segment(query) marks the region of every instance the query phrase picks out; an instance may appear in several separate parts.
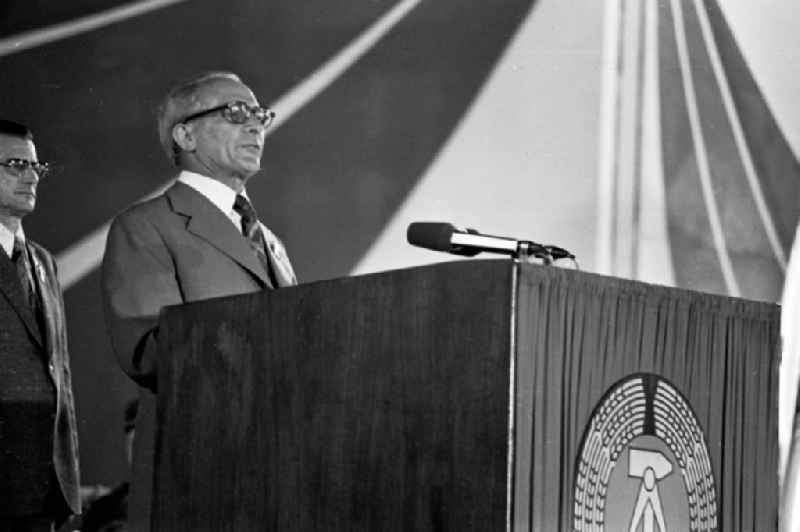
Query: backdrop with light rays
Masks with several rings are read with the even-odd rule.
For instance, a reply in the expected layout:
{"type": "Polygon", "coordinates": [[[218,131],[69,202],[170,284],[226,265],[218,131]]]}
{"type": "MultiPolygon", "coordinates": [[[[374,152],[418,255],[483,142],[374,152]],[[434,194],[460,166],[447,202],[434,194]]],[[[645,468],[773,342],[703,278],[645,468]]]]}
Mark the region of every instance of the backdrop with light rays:
{"type": "Polygon", "coordinates": [[[42,158],[56,162],[57,174],[42,185],[37,211],[26,220],[26,232],[57,254],[64,282],[85,483],[113,483],[123,478],[122,405],[136,390],[117,367],[106,336],[100,304],[98,267],[108,221],[120,210],[162,188],[176,173],[158,149],[153,111],[170,84],[203,70],[223,69],[236,71],[280,117],[268,139],[261,172],[247,188],[266,223],[284,239],[302,282],[451,259],[405,245],[404,229],[411,220],[441,220],[562,245],[577,254],[584,269],[655,282],[773,301],[778,297],[798,210],[798,164],[717,2],[595,0],[436,0],[323,0],[262,2],[258,0],[155,0],[135,2],[82,0],[55,6],[43,1],[9,0],[0,7],[0,115],[31,125],[42,158]]]}

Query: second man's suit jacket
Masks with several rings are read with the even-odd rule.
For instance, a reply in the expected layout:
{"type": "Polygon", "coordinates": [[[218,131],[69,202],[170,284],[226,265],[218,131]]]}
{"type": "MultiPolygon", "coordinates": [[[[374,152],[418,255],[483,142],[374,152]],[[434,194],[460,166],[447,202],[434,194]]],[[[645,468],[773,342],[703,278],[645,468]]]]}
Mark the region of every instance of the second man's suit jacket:
{"type": "MultiPolygon", "coordinates": [[[[162,195],[132,207],[118,216],[111,225],[103,263],[102,284],[106,320],[115,353],[127,374],[143,387],[156,390],[156,360],[157,318],[162,307],[216,297],[261,291],[270,287],[267,271],[257,258],[246,239],[223,212],[204,196],[186,184],[177,181],[162,195]]],[[[296,279],[283,245],[272,233],[262,226],[272,257],[271,263],[281,286],[296,284],[296,279]]]]}
{"type": "Polygon", "coordinates": [[[0,515],[14,515],[16,505],[26,506],[31,503],[28,493],[37,489],[28,485],[26,475],[17,473],[25,470],[33,446],[52,445],[52,460],[56,478],[66,503],[75,514],[80,513],[78,438],[62,292],[58,282],[55,261],[44,248],[29,240],[25,243],[30,253],[32,274],[41,297],[43,321],[41,329],[25,296],[14,265],[0,249],[0,363],[3,373],[0,377],[0,467],[0,515]],[[17,397],[15,390],[23,390],[31,383],[17,382],[19,376],[7,369],[21,364],[41,368],[45,382],[50,381],[55,392],[55,408],[52,429],[40,437],[52,439],[52,442],[26,441],[8,435],[5,414],[16,415],[5,408],[16,408],[17,401],[26,399],[17,397]]]}
{"type": "MultiPolygon", "coordinates": [[[[102,288],[106,320],[114,351],[124,371],[141,386],[139,412],[137,416],[129,507],[130,530],[149,531],[154,453],[155,423],[155,392],[157,388],[157,320],[162,307],[211,298],[260,291],[271,287],[267,272],[242,234],[221,210],[203,195],[184,183],[176,182],[164,194],[130,208],[115,218],[109,230],[102,270],[102,288]]],[[[296,284],[296,279],[282,243],[262,225],[264,235],[271,252],[271,265],[281,287],[296,284]]]]}

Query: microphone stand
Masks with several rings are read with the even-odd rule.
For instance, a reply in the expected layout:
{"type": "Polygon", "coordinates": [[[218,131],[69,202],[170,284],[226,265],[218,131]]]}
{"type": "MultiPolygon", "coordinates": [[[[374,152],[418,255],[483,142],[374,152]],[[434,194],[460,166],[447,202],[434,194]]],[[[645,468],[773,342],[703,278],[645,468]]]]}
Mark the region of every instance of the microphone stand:
{"type": "Polygon", "coordinates": [[[516,252],[513,256],[515,261],[523,261],[527,263],[533,263],[535,259],[541,259],[543,265],[550,266],[554,264],[554,259],[551,253],[543,246],[527,241],[519,241],[516,252]]]}

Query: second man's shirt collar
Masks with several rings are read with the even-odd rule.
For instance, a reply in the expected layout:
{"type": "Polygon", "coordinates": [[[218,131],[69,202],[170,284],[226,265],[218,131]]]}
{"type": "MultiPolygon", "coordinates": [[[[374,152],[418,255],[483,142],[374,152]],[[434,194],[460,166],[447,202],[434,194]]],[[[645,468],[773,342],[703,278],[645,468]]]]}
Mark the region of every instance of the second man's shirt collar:
{"type": "MultiPolygon", "coordinates": [[[[200,174],[186,170],[182,170],[178,177],[177,181],[187,185],[201,194],[210,201],[229,218],[236,228],[241,232],[241,216],[233,210],[233,207],[237,193],[232,189],[226,185],[216,180],[200,174]]],[[[240,193],[250,201],[245,189],[240,193]]]]}
{"type": "MultiPolygon", "coordinates": [[[[226,185],[216,180],[200,174],[186,170],[182,170],[178,177],[178,181],[184,183],[202,194],[227,215],[232,209],[237,193],[232,189],[226,185]]],[[[248,197],[244,188],[241,193],[244,197],[248,197]]]]}

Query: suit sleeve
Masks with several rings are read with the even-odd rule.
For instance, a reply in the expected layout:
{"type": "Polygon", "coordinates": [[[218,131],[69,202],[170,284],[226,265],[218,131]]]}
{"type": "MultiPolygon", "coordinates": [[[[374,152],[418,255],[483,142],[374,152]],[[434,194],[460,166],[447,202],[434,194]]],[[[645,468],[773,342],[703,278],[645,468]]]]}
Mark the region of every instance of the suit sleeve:
{"type": "Polygon", "coordinates": [[[170,253],[161,235],[151,219],[135,211],[130,211],[115,219],[109,231],[102,272],[102,289],[107,325],[114,351],[124,371],[140,385],[155,391],[157,384],[157,321],[161,307],[181,303],[182,299],[170,253]]]}
{"type": "Polygon", "coordinates": [[[59,397],[60,407],[57,411],[56,428],[56,440],[54,447],[55,466],[59,472],[59,476],[65,490],[64,494],[72,513],[81,514],[81,501],[79,493],[80,483],[79,447],[78,428],[71,375],[71,364],[69,355],[65,308],[62,289],[59,281],[57,264],[50,254],[44,251],[51,272],[52,291],[54,298],[58,339],[53,358],[59,366],[57,370],[57,393],[59,397]]]}

